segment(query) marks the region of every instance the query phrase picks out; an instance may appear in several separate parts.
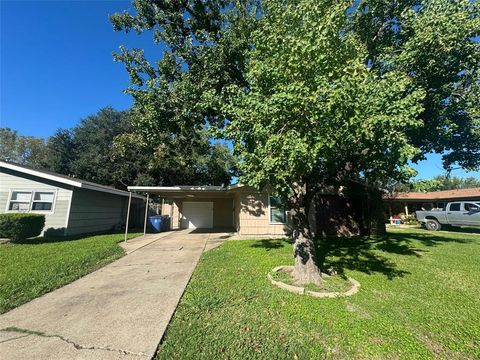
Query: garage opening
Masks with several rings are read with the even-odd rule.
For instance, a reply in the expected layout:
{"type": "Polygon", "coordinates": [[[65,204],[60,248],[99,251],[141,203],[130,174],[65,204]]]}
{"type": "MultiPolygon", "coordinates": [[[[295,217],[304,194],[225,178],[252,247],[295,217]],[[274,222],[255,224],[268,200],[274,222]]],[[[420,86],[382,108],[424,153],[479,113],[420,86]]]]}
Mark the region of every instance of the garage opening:
{"type": "Polygon", "coordinates": [[[182,212],[181,227],[191,229],[213,229],[213,202],[194,201],[195,202],[183,201],[182,212]]]}

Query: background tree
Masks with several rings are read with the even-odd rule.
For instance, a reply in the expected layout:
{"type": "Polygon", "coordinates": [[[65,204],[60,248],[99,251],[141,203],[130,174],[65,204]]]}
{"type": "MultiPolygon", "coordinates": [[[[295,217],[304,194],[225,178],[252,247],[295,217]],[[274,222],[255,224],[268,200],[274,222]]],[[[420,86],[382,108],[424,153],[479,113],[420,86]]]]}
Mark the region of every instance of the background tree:
{"type": "Polygon", "coordinates": [[[55,135],[50,136],[47,140],[45,151],[45,155],[41,165],[45,168],[58,173],[66,175],[70,175],[72,173],[71,168],[71,164],[75,157],[75,144],[71,130],[60,129],[55,132],[55,135]]]}
{"type": "Polygon", "coordinates": [[[179,185],[228,185],[236,174],[236,161],[228,147],[223,144],[210,143],[207,132],[200,132],[195,145],[190,147],[191,152],[186,154],[181,148],[183,142],[177,142],[166,136],[165,141],[153,146],[145,144],[142,137],[136,133],[130,133],[122,134],[116,137],[114,143],[113,159],[116,164],[121,164],[112,175],[118,181],[129,184],[138,185],[161,185],[166,186],[179,185]]]}
{"type": "Polygon", "coordinates": [[[419,192],[437,191],[446,190],[460,189],[471,188],[480,188],[480,180],[473,177],[462,178],[454,177],[447,177],[440,175],[428,180],[419,180],[411,182],[411,190],[419,192]]]}
{"type": "Polygon", "coordinates": [[[89,181],[125,189],[130,185],[194,185],[205,184],[214,185],[229,184],[233,174],[231,170],[234,162],[231,152],[226,146],[221,146],[210,143],[206,132],[199,130],[195,142],[190,143],[188,149],[183,148],[184,141],[178,141],[178,137],[166,132],[157,135],[157,142],[145,142],[141,136],[133,132],[131,111],[118,111],[111,108],[104,108],[95,114],[81,120],[79,124],[70,130],[58,130],[56,134],[48,140],[46,159],[43,164],[47,169],[89,181]]]}
{"type": "Polygon", "coordinates": [[[44,157],[45,143],[44,139],[30,136],[24,136],[18,135],[18,132],[9,128],[0,128],[0,159],[7,161],[14,162],[19,164],[37,167],[42,164],[44,157]]]}
{"type": "Polygon", "coordinates": [[[394,68],[398,69],[409,76],[415,87],[425,89],[425,96],[421,102],[423,109],[419,117],[420,126],[408,130],[409,142],[421,150],[413,160],[424,159],[426,154],[433,152],[443,154],[444,167],[449,170],[457,166],[476,171],[480,166],[480,115],[478,105],[480,101],[479,77],[480,73],[480,5],[478,1],[461,0],[455,1],[433,0],[361,0],[352,15],[352,30],[360,36],[368,51],[365,61],[366,65],[380,77],[394,68]]]}
{"type": "Polygon", "coordinates": [[[72,139],[74,146],[74,151],[73,159],[70,163],[69,167],[70,173],[79,178],[90,181],[113,186],[122,185],[115,182],[112,175],[116,172],[118,167],[122,167],[122,163],[115,163],[112,158],[113,143],[116,136],[129,132],[131,129],[131,124],[128,112],[122,111],[117,111],[108,107],[99,111],[95,114],[81,120],[79,124],[72,129],[72,139]]]}

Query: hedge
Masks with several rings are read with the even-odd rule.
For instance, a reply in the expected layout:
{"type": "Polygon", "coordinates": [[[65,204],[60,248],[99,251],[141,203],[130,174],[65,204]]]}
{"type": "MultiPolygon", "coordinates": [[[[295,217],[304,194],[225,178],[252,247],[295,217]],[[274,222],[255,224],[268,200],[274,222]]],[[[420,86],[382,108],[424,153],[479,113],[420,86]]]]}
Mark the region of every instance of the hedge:
{"type": "Polygon", "coordinates": [[[45,224],[45,216],[40,214],[9,213],[0,214],[0,238],[7,238],[13,240],[21,240],[40,235],[45,224]]]}

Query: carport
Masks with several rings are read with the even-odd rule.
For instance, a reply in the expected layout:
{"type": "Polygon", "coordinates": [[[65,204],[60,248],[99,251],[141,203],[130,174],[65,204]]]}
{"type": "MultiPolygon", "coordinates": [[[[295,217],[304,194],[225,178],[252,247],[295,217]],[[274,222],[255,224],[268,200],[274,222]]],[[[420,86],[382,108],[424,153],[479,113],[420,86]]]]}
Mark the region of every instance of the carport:
{"type": "MultiPolygon", "coordinates": [[[[128,190],[130,194],[135,193],[145,194],[147,198],[144,225],[144,234],[146,234],[149,204],[153,195],[161,198],[160,211],[161,214],[170,216],[170,229],[199,229],[222,230],[230,231],[236,228],[235,219],[234,198],[235,194],[230,191],[233,187],[211,186],[173,186],[169,187],[157,186],[129,186],[128,190]]],[[[125,237],[125,242],[127,241],[128,231],[128,220],[130,212],[130,201],[127,211],[125,237]]]]}

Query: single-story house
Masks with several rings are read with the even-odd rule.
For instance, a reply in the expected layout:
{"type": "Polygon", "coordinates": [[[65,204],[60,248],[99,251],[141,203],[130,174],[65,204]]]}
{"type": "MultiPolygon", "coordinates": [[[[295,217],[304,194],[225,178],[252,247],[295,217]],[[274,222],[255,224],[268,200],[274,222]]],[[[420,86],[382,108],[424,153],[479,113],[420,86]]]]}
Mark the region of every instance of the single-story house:
{"type": "Polygon", "coordinates": [[[247,186],[238,185],[230,186],[173,186],[169,187],[133,186],[128,187],[129,191],[154,195],[161,199],[160,214],[170,216],[170,229],[213,229],[234,231],[241,235],[265,235],[284,236],[288,231],[288,212],[282,205],[278,198],[265,191],[259,191],[247,186]]]}
{"type": "Polygon", "coordinates": [[[475,188],[459,189],[429,192],[400,192],[386,195],[384,198],[387,203],[389,215],[391,217],[401,213],[402,214],[407,216],[418,210],[424,210],[441,209],[445,207],[446,203],[456,201],[467,201],[471,200],[480,201],[480,188],[475,188]]]}
{"type": "MultiPolygon", "coordinates": [[[[0,161],[0,212],[5,213],[24,212],[44,214],[46,219],[44,231],[47,235],[62,236],[107,231],[115,229],[120,230],[125,224],[130,193],[110,187],[89,182],[51,172],[3,161],[0,161]]],[[[145,205],[144,198],[139,195],[132,195],[131,203],[130,226],[142,226],[145,205]]]]}
{"type": "MultiPolygon", "coordinates": [[[[220,186],[129,186],[128,190],[133,192],[156,196],[160,204],[157,213],[170,216],[170,229],[208,229],[231,230],[242,236],[287,236],[291,231],[290,225],[291,213],[282,203],[278,197],[268,191],[261,191],[249,186],[238,184],[224,187],[220,186]]],[[[357,199],[342,197],[337,194],[327,192],[318,195],[310,210],[310,222],[312,231],[318,235],[352,235],[372,231],[372,223],[377,223],[377,219],[368,224],[376,210],[372,204],[377,202],[371,194],[367,195],[364,188],[359,188],[357,199]]],[[[384,228],[383,217],[380,222],[384,228]]],[[[380,208],[381,210],[381,197],[379,197],[380,208]]]]}

